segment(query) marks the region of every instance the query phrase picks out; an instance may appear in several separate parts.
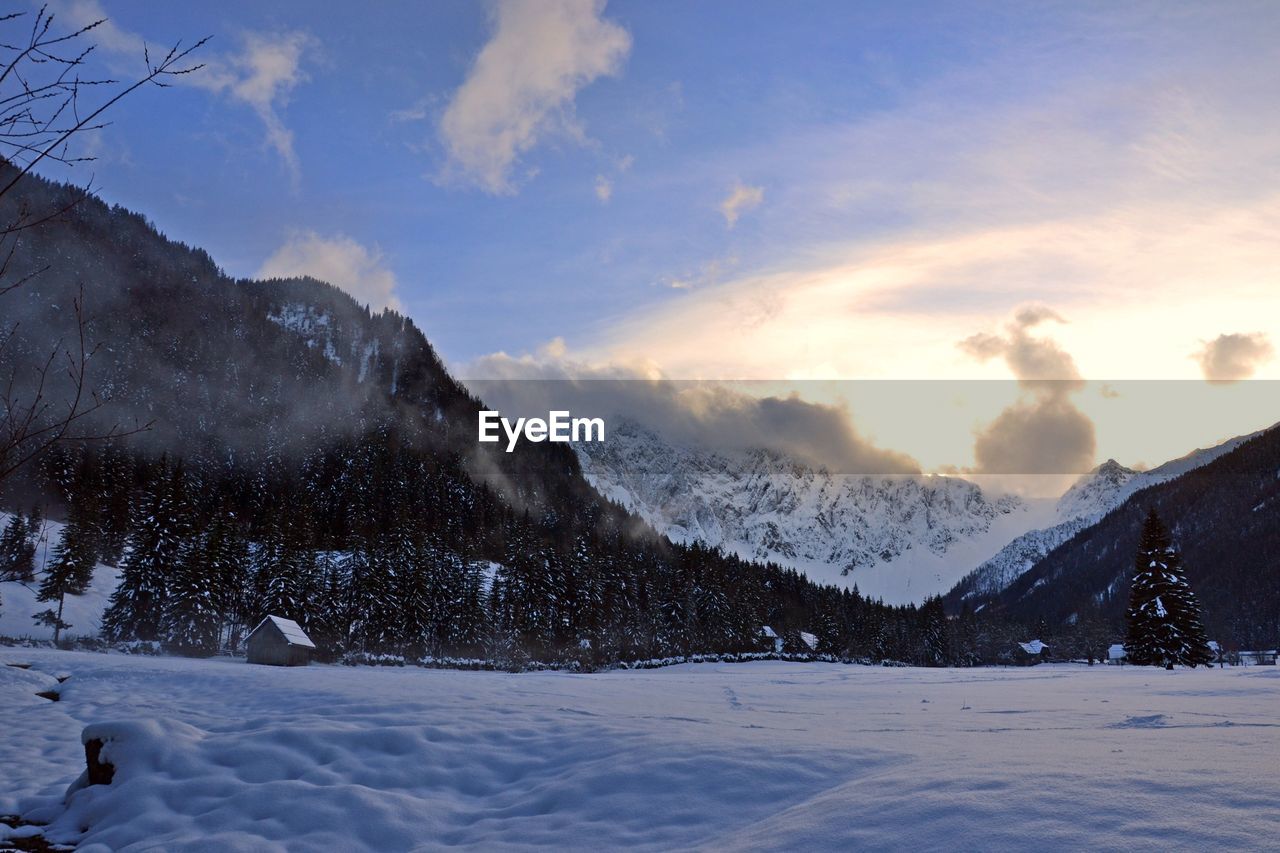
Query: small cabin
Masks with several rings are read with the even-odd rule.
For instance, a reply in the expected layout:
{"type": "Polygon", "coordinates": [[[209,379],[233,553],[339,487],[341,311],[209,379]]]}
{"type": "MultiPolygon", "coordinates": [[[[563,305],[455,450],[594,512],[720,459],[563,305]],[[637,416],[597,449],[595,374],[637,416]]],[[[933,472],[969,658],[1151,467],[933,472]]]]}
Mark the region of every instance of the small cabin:
{"type": "Polygon", "coordinates": [[[774,630],[771,626],[766,625],[761,628],[761,637],[766,644],[772,644],[772,651],[779,654],[783,651],[784,645],[784,641],[774,630]]]}
{"type": "Polygon", "coordinates": [[[1257,665],[1269,665],[1274,666],[1277,662],[1277,650],[1274,649],[1270,650],[1260,650],[1256,651],[1246,650],[1242,650],[1237,653],[1241,664],[1246,666],[1257,665]]]}
{"type": "Polygon", "coordinates": [[[249,663],[279,666],[305,666],[309,664],[311,655],[316,647],[298,624],[292,620],[276,616],[267,616],[250,634],[247,640],[247,659],[249,663]]]}
{"type": "Polygon", "coordinates": [[[1011,651],[1012,662],[1016,665],[1028,666],[1038,664],[1048,660],[1049,647],[1038,639],[1027,642],[1015,643],[1011,651]]]}
{"type": "Polygon", "coordinates": [[[1108,663],[1114,665],[1123,665],[1127,658],[1127,653],[1123,644],[1111,644],[1108,650],[1108,663]]]}

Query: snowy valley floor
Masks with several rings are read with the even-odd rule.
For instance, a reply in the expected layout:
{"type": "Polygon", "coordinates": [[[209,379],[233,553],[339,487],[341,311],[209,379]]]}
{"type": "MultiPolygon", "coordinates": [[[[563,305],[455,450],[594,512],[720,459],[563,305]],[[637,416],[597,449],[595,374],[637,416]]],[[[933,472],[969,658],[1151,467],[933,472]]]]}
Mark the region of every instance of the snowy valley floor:
{"type": "Polygon", "coordinates": [[[319,666],[282,670],[226,659],[194,660],[0,648],[0,660],[33,664],[29,671],[0,666],[0,811],[51,820],[49,838],[80,842],[80,850],[240,850],[391,851],[440,848],[661,849],[1272,849],[1280,835],[1280,669],[1272,667],[1203,671],[1063,666],[1022,669],[924,670],[793,663],[701,664],[638,672],[508,674],[319,666]],[[81,790],[63,807],[62,794],[84,767],[81,729],[100,722],[114,738],[115,782],[81,790]],[[52,675],[68,675],[57,703],[33,695],[53,682],[52,675]]]}

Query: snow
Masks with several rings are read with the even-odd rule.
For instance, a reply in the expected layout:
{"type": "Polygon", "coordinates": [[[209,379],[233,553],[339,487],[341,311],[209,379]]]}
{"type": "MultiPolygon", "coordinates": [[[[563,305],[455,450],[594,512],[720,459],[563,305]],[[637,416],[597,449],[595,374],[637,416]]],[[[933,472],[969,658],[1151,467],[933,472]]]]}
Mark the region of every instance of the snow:
{"type": "Polygon", "coordinates": [[[574,444],[585,477],[601,494],[640,516],[675,542],[721,547],[746,559],[773,561],[805,573],[812,581],[852,588],[890,603],[918,603],[926,597],[946,592],[966,573],[1030,527],[1048,522],[1052,506],[1008,495],[987,495],[978,484],[952,476],[872,476],[834,473],[770,450],[740,451],[677,446],[633,420],[613,418],[607,442],[574,444]]]}
{"type": "Polygon", "coordinates": [[[280,616],[268,615],[254,630],[253,634],[267,622],[271,622],[281,633],[289,645],[294,645],[312,649],[317,648],[303,630],[295,621],[280,616]]]}
{"type": "Polygon", "coordinates": [[[1114,460],[1108,460],[1073,484],[1057,501],[1054,511],[1055,524],[1017,533],[992,556],[978,564],[972,573],[971,584],[964,597],[969,598],[989,596],[999,593],[1051,551],[1082,530],[1090,526],[1144,488],[1169,481],[1211,462],[1267,430],[1234,438],[1212,448],[1200,449],[1147,471],[1138,472],[1121,465],[1114,460]]]}
{"type": "Polygon", "coordinates": [[[1280,671],[1273,667],[1197,670],[1045,665],[1031,669],[912,669],[788,663],[706,664],[596,674],[463,672],[409,668],[263,668],[226,658],[202,660],[0,648],[0,657],[34,664],[28,673],[1,667],[0,811],[51,821],[46,835],[96,853],[107,850],[381,851],[459,847],[473,849],[927,849],[1040,849],[1262,849],[1280,833],[1280,778],[1273,770],[1280,671]],[[83,770],[82,736],[105,738],[104,756],[117,767],[114,783],[63,794],[83,770]],[[71,673],[55,703],[31,695],[56,670],[71,673]]]}
{"type": "MultiPolygon", "coordinates": [[[[36,613],[49,609],[50,603],[35,600],[46,562],[50,559],[64,524],[46,520],[35,555],[36,579],[29,583],[10,581],[0,583],[0,637],[23,639],[50,640],[54,636],[52,627],[36,623],[33,618],[36,613]]],[[[119,569],[98,563],[89,588],[83,595],[67,595],[64,602],[63,619],[72,626],[63,632],[64,637],[96,636],[109,598],[119,583],[119,569]]],[[[8,513],[0,513],[0,530],[9,522],[8,513]]]]}
{"type": "Polygon", "coordinates": [[[1019,644],[1023,651],[1031,655],[1039,655],[1048,647],[1041,641],[1037,639],[1029,642],[1019,644]]]}

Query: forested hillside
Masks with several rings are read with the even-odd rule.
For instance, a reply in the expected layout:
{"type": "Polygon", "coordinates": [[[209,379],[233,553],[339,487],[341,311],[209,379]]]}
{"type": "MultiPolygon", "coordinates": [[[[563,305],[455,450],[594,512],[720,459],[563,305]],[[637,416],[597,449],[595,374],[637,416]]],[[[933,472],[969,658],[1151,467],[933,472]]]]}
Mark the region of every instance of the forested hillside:
{"type": "MultiPolygon", "coordinates": [[[[794,572],[753,564],[699,547],[677,547],[589,488],[571,451],[561,445],[524,444],[513,454],[480,450],[473,437],[479,403],[449,377],[427,340],[410,320],[394,312],[372,313],[330,285],[310,280],[254,282],[230,279],[204,252],[166,240],[139,215],[89,198],[57,218],[21,233],[6,275],[25,284],[2,297],[10,339],[0,367],[23,387],[57,342],[76,338],[74,301],[82,291],[90,347],[87,387],[107,402],[92,418],[95,429],[150,427],[110,441],[65,442],[4,483],[6,508],[37,506],[68,523],[51,568],[67,576],[50,594],[74,594],[86,559],[121,561],[122,582],[103,621],[108,640],[152,642],[197,655],[229,644],[267,612],[294,618],[311,631],[329,658],[352,652],[477,656],[517,665],[526,660],[601,662],[697,652],[732,652],[773,648],[759,630],[768,623],[798,652],[801,630],[816,634],[820,653],[938,663],[961,655],[938,605],[889,609],[847,591],[813,585],[794,572]]],[[[75,197],[72,188],[28,177],[2,201],[13,209],[61,209],[75,197]]]]}
{"type": "Polygon", "coordinates": [[[1068,633],[1074,625],[1096,623],[1119,625],[1128,599],[1135,555],[1144,518],[1152,507],[1170,527],[1174,544],[1182,555],[1188,579],[1201,604],[1209,638],[1244,648],[1274,648],[1280,641],[1280,479],[1280,428],[1272,428],[1201,468],[1140,491],[1092,526],[1083,529],[1019,577],[990,605],[1006,617],[1030,624],[1045,624],[1051,631],[1068,633]]]}

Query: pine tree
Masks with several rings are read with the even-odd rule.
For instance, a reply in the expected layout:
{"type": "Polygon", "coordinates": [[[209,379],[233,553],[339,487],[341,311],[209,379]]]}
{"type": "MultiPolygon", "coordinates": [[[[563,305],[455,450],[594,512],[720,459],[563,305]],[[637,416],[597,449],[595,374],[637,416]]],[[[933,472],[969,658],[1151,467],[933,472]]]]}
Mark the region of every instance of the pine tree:
{"type": "Polygon", "coordinates": [[[947,620],[941,597],[935,596],[927,599],[920,607],[919,614],[921,641],[921,656],[926,666],[942,666],[948,663],[950,656],[950,651],[947,632],[947,620]]]}
{"type": "Polygon", "coordinates": [[[311,596],[319,591],[322,580],[317,571],[317,555],[312,546],[312,536],[309,519],[305,512],[291,511],[286,515],[272,519],[253,557],[253,623],[271,614],[291,619],[306,627],[312,610],[311,596]]]}
{"type": "Polygon", "coordinates": [[[439,587],[439,554],[435,549],[425,545],[413,545],[407,542],[401,547],[393,547],[392,558],[394,568],[395,600],[398,607],[397,644],[404,648],[410,657],[418,658],[429,652],[439,651],[436,632],[446,618],[438,601],[439,587]]]}
{"type": "Polygon", "coordinates": [[[1135,561],[1135,569],[1127,612],[1128,634],[1125,646],[1128,660],[1135,665],[1154,665],[1172,669],[1176,663],[1191,666],[1211,663],[1212,657],[1201,621],[1198,602],[1186,579],[1180,556],[1173,546],[1169,532],[1153,508],[1145,520],[1135,561]]]}
{"type": "Polygon", "coordinates": [[[70,508],[68,520],[62,531],[60,539],[53,556],[54,563],[67,563],[69,575],[66,591],[71,594],[82,595],[92,583],[94,569],[98,560],[97,550],[99,539],[96,527],[78,503],[73,503],[70,508]]]}
{"type": "Polygon", "coordinates": [[[209,552],[210,536],[206,535],[195,538],[185,546],[169,580],[163,618],[160,628],[160,638],[166,647],[181,654],[193,656],[206,656],[216,653],[221,628],[216,597],[216,585],[209,571],[209,552]]]}
{"type": "Polygon", "coordinates": [[[318,557],[317,570],[320,579],[315,606],[308,633],[317,646],[317,653],[325,659],[334,659],[345,651],[351,632],[351,623],[348,608],[348,581],[345,563],[329,553],[323,553],[318,557]]]}
{"type": "Polygon", "coordinates": [[[224,508],[214,519],[204,543],[203,568],[204,577],[214,590],[214,606],[218,616],[219,635],[226,630],[226,647],[235,651],[246,614],[249,589],[249,546],[242,527],[230,508],[224,508]]]}
{"type": "Polygon", "coordinates": [[[464,558],[460,560],[461,584],[448,635],[448,649],[452,653],[474,656],[482,652],[484,642],[490,632],[485,584],[484,564],[464,558]]]}
{"type": "Polygon", "coordinates": [[[146,486],[136,514],[137,520],[128,539],[128,557],[123,561],[120,585],[112,595],[103,617],[102,634],[110,641],[134,639],[152,641],[159,639],[169,582],[176,569],[190,525],[181,464],[167,475],[162,461],[160,470],[146,486]]]}
{"type": "Polygon", "coordinates": [[[19,581],[28,582],[34,578],[34,558],[36,549],[31,535],[33,531],[21,513],[13,513],[0,536],[0,581],[19,581]]]}
{"type": "Polygon", "coordinates": [[[388,650],[395,642],[394,622],[396,611],[392,597],[394,590],[394,574],[387,544],[380,539],[359,541],[354,549],[349,563],[351,575],[348,590],[347,610],[350,626],[351,646],[367,652],[380,652],[388,650]]]}

